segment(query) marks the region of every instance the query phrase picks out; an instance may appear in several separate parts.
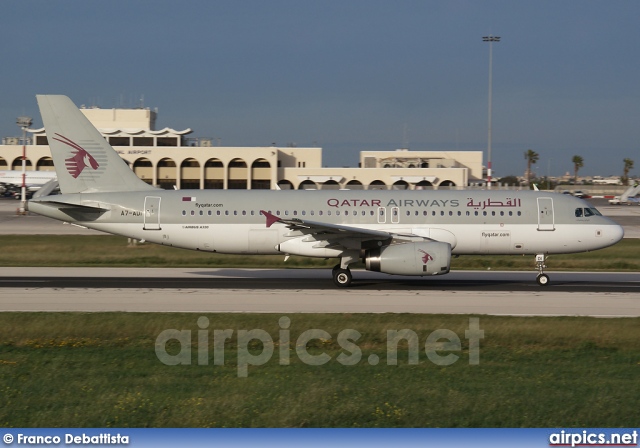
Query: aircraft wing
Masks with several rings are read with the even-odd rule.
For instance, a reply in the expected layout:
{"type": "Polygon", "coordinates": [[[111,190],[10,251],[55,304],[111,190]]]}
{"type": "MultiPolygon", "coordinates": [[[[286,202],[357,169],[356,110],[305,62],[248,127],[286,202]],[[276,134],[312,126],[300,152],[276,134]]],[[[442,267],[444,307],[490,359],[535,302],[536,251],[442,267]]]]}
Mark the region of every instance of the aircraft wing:
{"type": "MultiPolygon", "coordinates": [[[[281,218],[261,209],[261,213],[266,217],[266,223],[267,227],[271,227],[274,223],[282,223],[293,232],[299,232],[300,235],[309,235],[318,240],[327,240],[333,247],[337,245],[352,248],[354,241],[362,242],[363,247],[367,245],[366,242],[382,242],[386,245],[393,240],[414,241],[417,239],[422,241],[430,239],[410,234],[402,234],[384,231],[318,222],[295,218],[281,218]]],[[[379,246],[378,243],[373,246],[379,246]]]]}

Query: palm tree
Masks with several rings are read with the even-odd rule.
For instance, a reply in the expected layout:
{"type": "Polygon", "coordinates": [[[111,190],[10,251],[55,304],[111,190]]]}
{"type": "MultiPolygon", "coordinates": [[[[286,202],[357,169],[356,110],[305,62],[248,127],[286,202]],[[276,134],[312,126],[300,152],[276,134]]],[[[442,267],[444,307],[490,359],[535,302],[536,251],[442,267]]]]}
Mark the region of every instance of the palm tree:
{"type": "Polygon", "coordinates": [[[526,151],[525,150],[524,156],[527,161],[527,168],[526,173],[527,181],[528,185],[531,185],[531,166],[538,162],[539,156],[539,154],[534,151],[530,149],[526,151]]]}
{"type": "Polygon", "coordinates": [[[572,159],[572,163],[574,164],[574,184],[578,184],[578,172],[580,168],[584,166],[584,161],[582,157],[578,155],[574,155],[572,159]]]}
{"type": "Polygon", "coordinates": [[[622,180],[623,184],[629,185],[629,180],[628,175],[631,169],[633,169],[634,165],[634,161],[632,159],[626,158],[623,160],[624,164],[624,172],[622,180]]]}

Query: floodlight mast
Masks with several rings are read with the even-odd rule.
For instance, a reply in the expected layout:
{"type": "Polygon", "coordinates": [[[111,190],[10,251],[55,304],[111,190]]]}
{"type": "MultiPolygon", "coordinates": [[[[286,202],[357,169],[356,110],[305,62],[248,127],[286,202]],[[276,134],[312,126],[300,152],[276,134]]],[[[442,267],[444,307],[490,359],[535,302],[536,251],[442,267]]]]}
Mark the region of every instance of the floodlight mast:
{"type": "Polygon", "coordinates": [[[498,36],[494,36],[490,34],[489,36],[483,36],[483,42],[489,42],[489,84],[488,107],[488,129],[487,170],[487,188],[491,190],[492,176],[492,159],[491,155],[492,143],[492,46],[493,42],[499,42],[501,38],[498,36]]]}

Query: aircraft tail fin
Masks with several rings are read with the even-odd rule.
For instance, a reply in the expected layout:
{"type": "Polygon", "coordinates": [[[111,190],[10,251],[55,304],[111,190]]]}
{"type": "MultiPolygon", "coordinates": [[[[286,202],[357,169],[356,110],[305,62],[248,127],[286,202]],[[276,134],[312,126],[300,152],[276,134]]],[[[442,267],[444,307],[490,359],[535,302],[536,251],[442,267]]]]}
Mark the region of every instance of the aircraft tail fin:
{"type": "Polygon", "coordinates": [[[65,194],[88,192],[134,191],[155,189],[137,177],[127,164],[116,152],[99,132],[79,110],[68,97],[61,95],[36,95],[58,179],[61,192],[65,194]]]}

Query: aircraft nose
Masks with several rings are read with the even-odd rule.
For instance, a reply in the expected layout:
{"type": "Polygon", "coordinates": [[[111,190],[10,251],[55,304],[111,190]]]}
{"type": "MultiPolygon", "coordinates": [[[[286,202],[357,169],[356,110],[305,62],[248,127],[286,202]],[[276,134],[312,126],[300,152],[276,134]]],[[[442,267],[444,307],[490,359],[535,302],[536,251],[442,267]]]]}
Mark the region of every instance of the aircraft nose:
{"type": "Polygon", "coordinates": [[[613,245],[623,239],[624,235],[624,231],[623,227],[617,224],[613,224],[613,225],[608,226],[607,232],[612,242],[613,245]]]}

